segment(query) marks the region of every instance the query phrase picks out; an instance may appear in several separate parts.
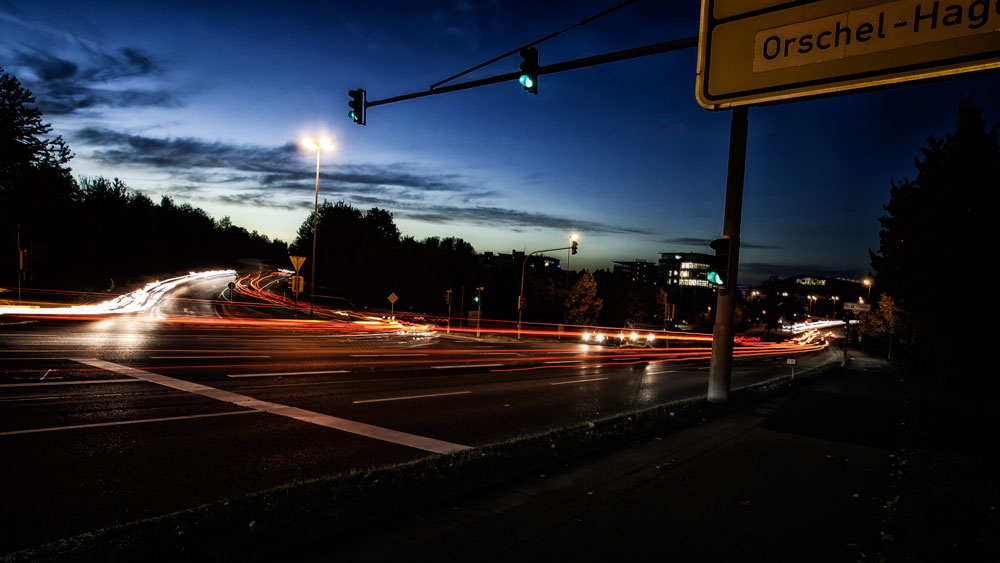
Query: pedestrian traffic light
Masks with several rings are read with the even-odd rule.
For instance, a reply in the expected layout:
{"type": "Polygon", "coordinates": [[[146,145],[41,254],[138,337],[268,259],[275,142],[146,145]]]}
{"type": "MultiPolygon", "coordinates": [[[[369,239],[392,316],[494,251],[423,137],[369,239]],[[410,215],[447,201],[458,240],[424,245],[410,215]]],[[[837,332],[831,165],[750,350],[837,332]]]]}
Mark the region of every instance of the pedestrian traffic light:
{"type": "Polygon", "coordinates": [[[573,240],[571,244],[571,253],[572,255],[576,255],[578,251],[578,241],[574,240],[573,240]]]}
{"type": "Polygon", "coordinates": [[[707,277],[708,281],[724,290],[728,289],[730,280],[729,268],[730,264],[731,247],[732,239],[727,237],[714,240],[710,243],[710,247],[715,251],[715,256],[712,261],[707,277]]]}
{"type": "Polygon", "coordinates": [[[349,91],[349,95],[351,99],[348,104],[351,109],[348,114],[351,119],[356,123],[360,125],[366,125],[365,115],[366,109],[366,90],[358,88],[349,91]]]}
{"type": "Polygon", "coordinates": [[[538,73],[539,69],[538,60],[538,51],[533,47],[528,47],[519,51],[523,61],[520,66],[521,74],[518,81],[523,87],[523,89],[537,95],[538,83],[538,73]]]}

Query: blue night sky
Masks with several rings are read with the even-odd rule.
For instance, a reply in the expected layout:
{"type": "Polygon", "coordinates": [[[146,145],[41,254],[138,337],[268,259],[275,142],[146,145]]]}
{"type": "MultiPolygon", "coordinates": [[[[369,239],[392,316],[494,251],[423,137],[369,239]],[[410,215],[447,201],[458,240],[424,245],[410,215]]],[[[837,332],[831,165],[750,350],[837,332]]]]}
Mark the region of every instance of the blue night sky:
{"type": "MultiPolygon", "coordinates": [[[[316,155],[296,148],[301,137],[329,135],[337,149],[322,156],[319,199],[390,210],[404,235],[464,237],[481,253],[565,247],[569,233],[579,233],[581,248],[572,268],[609,268],[612,260],[657,259],[662,251],[709,251],[708,241],[721,235],[730,113],[702,110],[694,100],[695,48],[542,77],[535,97],[513,82],[370,108],[367,128],[355,125],[347,118],[347,90],[362,86],[374,100],[427,89],[430,84],[604,10],[617,0],[561,2],[411,1],[392,2],[0,2],[0,64],[34,93],[46,118],[77,154],[71,165],[77,175],[117,177],[156,200],[166,194],[269,236],[291,241],[312,207],[316,155]]],[[[742,232],[741,283],[754,283],[770,275],[818,274],[860,277],[870,270],[867,250],[878,246],[878,218],[888,197],[890,180],[915,176],[913,161],[929,134],[940,137],[952,130],[959,96],[973,93],[991,125],[1000,119],[1000,75],[995,74],[763,108],[751,108],[742,232]]],[[[697,35],[699,2],[641,1],[538,46],[540,65],[697,35]]],[[[515,55],[459,80],[516,71],[521,59],[515,55]]]]}

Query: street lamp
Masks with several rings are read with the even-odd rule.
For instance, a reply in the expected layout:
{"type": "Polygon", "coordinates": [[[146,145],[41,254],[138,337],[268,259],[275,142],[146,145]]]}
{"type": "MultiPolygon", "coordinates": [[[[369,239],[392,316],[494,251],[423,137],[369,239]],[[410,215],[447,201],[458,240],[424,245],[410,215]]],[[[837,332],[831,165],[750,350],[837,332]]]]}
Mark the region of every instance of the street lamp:
{"type": "Polygon", "coordinates": [[[334,146],[328,138],[324,137],[317,142],[309,138],[304,138],[301,142],[302,146],[308,150],[315,150],[317,155],[316,164],[314,207],[313,242],[310,287],[310,318],[312,318],[314,313],[314,303],[316,280],[316,259],[318,232],[318,184],[319,178],[320,156],[323,150],[333,150],[334,146]]]}
{"type": "Polygon", "coordinates": [[[868,287],[867,299],[870,303],[870,295],[872,283],[872,279],[867,278],[863,280],[863,284],[868,287]]]}
{"type": "Polygon", "coordinates": [[[566,277],[566,282],[567,290],[569,287],[569,279],[570,273],[569,271],[571,259],[570,259],[572,251],[573,242],[578,240],[578,234],[573,234],[569,236],[570,245],[567,249],[566,277]]]}

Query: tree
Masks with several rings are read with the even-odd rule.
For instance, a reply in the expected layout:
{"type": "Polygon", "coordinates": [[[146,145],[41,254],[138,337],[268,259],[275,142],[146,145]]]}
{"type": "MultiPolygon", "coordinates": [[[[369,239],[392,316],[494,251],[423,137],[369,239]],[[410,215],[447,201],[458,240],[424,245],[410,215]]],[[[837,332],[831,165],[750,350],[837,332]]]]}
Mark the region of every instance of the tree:
{"type": "MultiPolygon", "coordinates": [[[[75,258],[66,241],[72,240],[73,229],[71,208],[78,200],[78,190],[67,164],[73,155],[61,136],[50,137],[51,125],[42,122],[42,112],[34,105],[35,99],[16,78],[0,69],[0,223],[3,227],[2,256],[16,256],[17,251],[30,249],[31,276],[44,278],[57,272],[75,258]]],[[[1,267],[4,271],[3,279],[13,281],[14,261],[4,260],[1,267]]]]}
{"type": "Polygon", "coordinates": [[[567,319],[569,323],[581,325],[592,325],[596,323],[603,306],[603,300],[597,296],[597,285],[593,275],[586,271],[571,288],[565,303],[567,311],[567,319]]]}
{"type": "MultiPolygon", "coordinates": [[[[890,200],[884,207],[887,215],[878,218],[881,226],[879,252],[870,252],[871,262],[877,273],[876,283],[912,321],[914,348],[930,360],[953,361],[963,358],[974,363],[978,360],[966,354],[953,353],[961,349],[984,349],[986,331],[968,330],[980,326],[982,319],[996,319],[998,280],[995,267],[989,266],[996,247],[994,229],[995,218],[1000,207],[1000,156],[996,126],[987,129],[982,110],[969,99],[962,99],[958,107],[955,130],[943,139],[929,137],[921,152],[923,159],[915,159],[916,179],[891,183],[890,200]]],[[[921,362],[924,367],[934,367],[935,361],[921,362]]]]}

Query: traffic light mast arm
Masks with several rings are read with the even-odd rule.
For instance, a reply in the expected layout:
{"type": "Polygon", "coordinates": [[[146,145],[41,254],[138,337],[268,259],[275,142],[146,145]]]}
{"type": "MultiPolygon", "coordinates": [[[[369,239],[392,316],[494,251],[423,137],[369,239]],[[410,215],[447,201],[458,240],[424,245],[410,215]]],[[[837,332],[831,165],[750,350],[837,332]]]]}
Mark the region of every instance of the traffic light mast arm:
{"type": "Polygon", "coordinates": [[[626,0],[621,3],[597,14],[584,19],[579,22],[560,31],[555,32],[545,36],[500,55],[494,58],[458,73],[431,85],[428,89],[432,90],[441,85],[510,56],[518,53],[522,50],[531,47],[555,37],[570,30],[584,25],[609,14],[637,1],[638,0],[626,0]]]}
{"type": "Polygon", "coordinates": [[[520,340],[520,334],[522,317],[524,306],[524,285],[527,260],[531,255],[570,249],[571,246],[558,248],[534,251],[525,255],[522,265],[522,271],[520,291],[518,306],[517,336],[520,340]]]}
{"type": "MultiPolygon", "coordinates": [[[[608,53],[539,67],[538,76],[594,66],[678,50],[697,47],[698,36],[686,38],[608,53]]],[[[481,79],[388,98],[365,102],[365,108],[373,107],[432,95],[441,94],[472,88],[516,80],[523,74],[519,71],[481,79]]]]}

